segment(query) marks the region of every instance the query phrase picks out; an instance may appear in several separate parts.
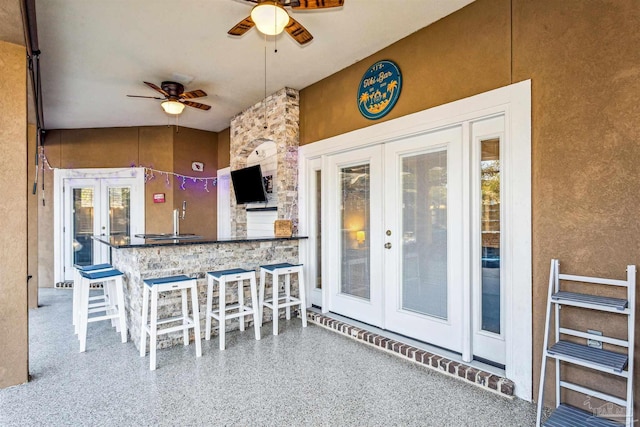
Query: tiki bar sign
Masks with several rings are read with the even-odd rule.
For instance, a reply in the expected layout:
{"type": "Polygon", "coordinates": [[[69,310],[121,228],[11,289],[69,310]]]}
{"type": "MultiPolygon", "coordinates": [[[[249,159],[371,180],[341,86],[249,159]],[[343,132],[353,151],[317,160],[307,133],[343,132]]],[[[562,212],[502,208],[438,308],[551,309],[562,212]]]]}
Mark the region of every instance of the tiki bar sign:
{"type": "Polygon", "coordinates": [[[394,62],[387,60],[382,60],[371,66],[362,78],[358,89],[357,100],[359,111],[365,118],[373,120],[383,117],[393,108],[401,92],[402,80],[400,71],[398,67],[394,62]]]}

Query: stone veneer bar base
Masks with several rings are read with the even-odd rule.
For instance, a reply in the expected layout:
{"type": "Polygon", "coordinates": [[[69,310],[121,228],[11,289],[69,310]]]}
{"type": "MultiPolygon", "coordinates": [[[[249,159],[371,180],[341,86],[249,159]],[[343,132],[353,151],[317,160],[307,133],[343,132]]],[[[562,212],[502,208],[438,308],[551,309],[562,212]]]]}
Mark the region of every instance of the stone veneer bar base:
{"type": "Polygon", "coordinates": [[[315,312],[307,312],[307,317],[310,322],[358,341],[386,351],[394,355],[475,385],[504,397],[512,399],[514,395],[514,383],[509,379],[439,356],[406,344],[357,327],[315,312]]]}

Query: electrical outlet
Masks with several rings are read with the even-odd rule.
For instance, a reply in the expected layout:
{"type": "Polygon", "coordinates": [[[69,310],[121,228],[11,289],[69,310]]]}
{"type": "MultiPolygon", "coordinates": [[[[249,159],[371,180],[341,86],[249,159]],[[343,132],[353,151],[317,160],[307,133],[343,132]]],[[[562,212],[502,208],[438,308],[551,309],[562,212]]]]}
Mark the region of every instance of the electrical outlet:
{"type": "MultiPolygon", "coordinates": [[[[602,349],[602,341],[601,341],[594,339],[588,339],[587,341],[587,345],[592,348],[602,349]]],[[[591,330],[587,330],[587,333],[592,334],[598,336],[602,336],[602,332],[600,331],[591,330]]]]}

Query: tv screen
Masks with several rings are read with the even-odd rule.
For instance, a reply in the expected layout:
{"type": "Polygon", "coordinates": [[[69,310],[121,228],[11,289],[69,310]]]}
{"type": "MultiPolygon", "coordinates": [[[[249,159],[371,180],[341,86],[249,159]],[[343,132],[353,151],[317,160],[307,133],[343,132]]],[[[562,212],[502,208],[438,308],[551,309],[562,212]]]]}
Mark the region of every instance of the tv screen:
{"type": "Polygon", "coordinates": [[[267,196],[265,191],[263,178],[260,165],[253,166],[233,171],[231,171],[231,178],[233,185],[236,198],[237,204],[243,204],[255,202],[267,202],[267,196]]]}

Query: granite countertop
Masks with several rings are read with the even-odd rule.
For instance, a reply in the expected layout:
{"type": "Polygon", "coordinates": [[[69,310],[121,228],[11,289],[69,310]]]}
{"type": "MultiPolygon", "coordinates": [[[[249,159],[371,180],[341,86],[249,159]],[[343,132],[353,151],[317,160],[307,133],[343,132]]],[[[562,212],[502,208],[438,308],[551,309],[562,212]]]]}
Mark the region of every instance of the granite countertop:
{"type": "Polygon", "coordinates": [[[156,234],[157,235],[146,234],[147,238],[143,237],[115,236],[91,236],[96,241],[117,249],[123,248],[175,246],[203,244],[228,244],[269,241],[296,240],[307,239],[307,236],[275,237],[233,238],[217,238],[209,236],[203,236],[183,235],[177,238],[156,234]],[[148,236],[158,236],[149,239],[148,236]]]}

